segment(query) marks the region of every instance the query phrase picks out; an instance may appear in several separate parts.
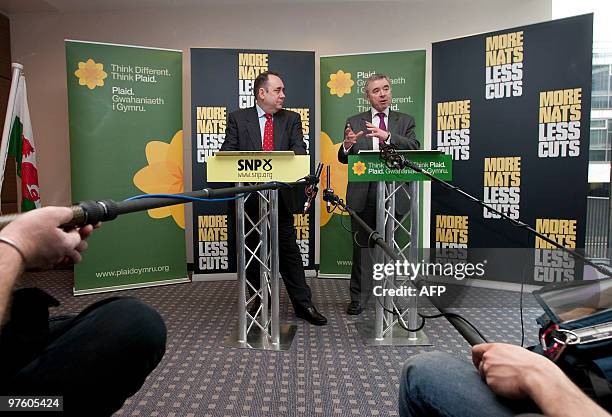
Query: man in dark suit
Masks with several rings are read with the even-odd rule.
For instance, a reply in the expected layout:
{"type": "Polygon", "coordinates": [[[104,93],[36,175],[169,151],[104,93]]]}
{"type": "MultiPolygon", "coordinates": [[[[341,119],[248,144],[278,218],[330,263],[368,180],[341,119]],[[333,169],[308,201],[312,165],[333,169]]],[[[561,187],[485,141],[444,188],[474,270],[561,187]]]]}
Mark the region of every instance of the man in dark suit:
{"type": "MultiPolygon", "coordinates": [[[[362,150],[378,150],[381,142],[392,145],[401,150],[418,149],[420,145],[414,133],[415,123],[414,118],[407,114],[391,111],[392,97],[390,81],[386,75],[380,74],[374,74],[367,81],[364,88],[365,97],[371,104],[371,110],[350,117],[345,124],[345,131],[343,143],[338,152],[338,160],[343,164],[348,164],[348,155],[357,154],[362,150]]],[[[347,314],[354,315],[360,314],[363,310],[363,304],[368,298],[369,283],[372,278],[372,258],[367,251],[369,236],[356,222],[352,220],[353,242],[353,249],[351,279],[350,284],[350,302],[347,308],[347,314]]],[[[377,198],[376,183],[358,182],[349,182],[347,188],[347,203],[371,228],[376,229],[376,204],[377,198]]],[[[403,206],[402,201],[396,201],[397,206],[403,206]]]]}
{"type": "MultiPolygon", "coordinates": [[[[227,121],[225,141],[221,147],[221,151],[274,151],[292,151],[296,154],[305,155],[306,151],[299,114],[282,109],[285,96],[284,84],[278,73],[264,72],[257,77],[254,82],[255,107],[239,110],[230,114],[227,121]]],[[[312,302],[311,290],[306,282],[301,256],[296,243],[296,236],[293,224],[293,214],[296,208],[295,190],[280,190],[278,207],[279,269],[297,316],[317,325],[326,325],[327,319],[319,313],[312,302]]],[[[259,267],[252,261],[247,271],[247,279],[254,288],[259,288],[259,267]]],[[[252,197],[245,203],[245,209],[254,218],[258,218],[258,208],[256,199],[252,197]]],[[[248,247],[255,248],[258,243],[256,233],[252,233],[247,242],[248,247]]]]}

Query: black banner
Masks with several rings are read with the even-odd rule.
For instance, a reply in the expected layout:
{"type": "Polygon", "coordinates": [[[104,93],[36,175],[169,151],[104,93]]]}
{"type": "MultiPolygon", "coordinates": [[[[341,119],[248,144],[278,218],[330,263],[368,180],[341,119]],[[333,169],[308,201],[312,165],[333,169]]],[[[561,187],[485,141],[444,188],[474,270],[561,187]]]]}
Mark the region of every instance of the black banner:
{"type": "MultiPolygon", "coordinates": [[[[224,142],[227,115],[235,110],[254,106],[253,81],[260,73],[268,70],[280,73],[286,88],[285,108],[300,113],[305,144],[311,157],[311,172],[314,172],[315,141],[312,133],[315,125],[314,98],[314,52],[225,49],[191,48],[192,146],[192,186],[194,190],[207,187],[206,159],[216,153],[224,142]]],[[[195,202],[193,208],[194,269],[196,274],[236,272],[234,204],[223,202],[207,203],[195,202]]],[[[301,252],[305,269],[314,268],[314,204],[307,215],[295,213],[294,218],[298,246],[301,252]]]]}
{"type": "MultiPolygon", "coordinates": [[[[520,219],[557,242],[571,248],[584,248],[587,198],[591,93],[592,14],[435,43],[432,50],[432,149],[440,149],[453,156],[453,183],[514,219],[520,219]]],[[[493,213],[434,183],[432,187],[431,246],[438,249],[438,261],[470,258],[469,248],[489,248],[485,278],[538,285],[581,278],[582,268],[570,255],[551,250],[551,245],[534,237],[493,213]],[[531,248],[527,251],[511,251],[506,248],[531,248]]]]}

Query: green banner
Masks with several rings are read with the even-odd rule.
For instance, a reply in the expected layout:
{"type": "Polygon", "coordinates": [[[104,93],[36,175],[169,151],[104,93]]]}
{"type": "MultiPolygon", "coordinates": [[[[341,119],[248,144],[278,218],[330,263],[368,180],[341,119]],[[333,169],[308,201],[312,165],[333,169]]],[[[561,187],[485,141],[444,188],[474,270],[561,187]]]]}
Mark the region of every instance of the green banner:
{"type": "MultiPolygon", "coordinates": [[[[378,155],[348,155],[348,181],[362,182],[383,181],[430,181],[429,177],[410,168],[396,169],[389,168],[385,162],[381,160],[378,155]]],[[[409,156],[410,161],[414,163],[417,167],[434,176],[439,179],[447,181],[452,180],[452,156],[444,154],[435,155],[419,154],[414,153],[409,156]]]]}
{"type": "MultiPolygon", "coordinates": [[[[321,162],[331,167],[331,185],[335,192],[346,202],[346,187],[348,176],[348,166],[337,161],[337,154],[342,141],[347,118],[361,112],[368,111],[370,106],[364,95],[364,85],[369,76],[375,73],[384,73],[390,78],[393,98],[391,109],[412,115],[416,122],[415,136],[423,145],[425,80],[425,50],[321,57],[320,69],[321,89],[321,129],[320,142],[321,162]]],[[[332,275],[350,275],[352,254],[352,236],[344,228],[350,228],[350,219],[347,214],[327,214],[326,203],[322,201],[321,210],[320,249],[320,273],[332,275]]],[[[325,174],[321,184],[326,184],[325,174]]]]}
{"type": "MultiPolygon", "coordinates": [[[[72,201],[112,199],[118,201],[140,194],[170,194],[183,192],[182,72],[182,51],[75,41],[66,41],[66,51],[72,186],[72,201]]],[[[75,267],[75,294],[97,292],[187,281],[183,205],[175,205],[122,216],[105,224],[91,237],[84,261],[75,267]]]]}

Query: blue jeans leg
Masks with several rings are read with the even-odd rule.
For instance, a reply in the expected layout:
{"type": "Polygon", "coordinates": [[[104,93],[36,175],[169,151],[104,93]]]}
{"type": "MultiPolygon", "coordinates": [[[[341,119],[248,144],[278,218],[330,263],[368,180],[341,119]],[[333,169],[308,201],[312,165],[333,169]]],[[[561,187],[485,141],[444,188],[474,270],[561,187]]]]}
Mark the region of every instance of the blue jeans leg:
{"type": "Polygon", "coordinates": [[[506,416],[510,417],[520,413],[533,410],[533,403],[528,400],[515,400],[510,404],[509,400],[500,398],[493,393],[482,379],[472,364],[441,352],[429,352],[417,355],[407,360],[403,368],[400,381],[399,402],[399,412],[401,417],[426,416],[462,417],[491,416],[502,417],[506,416]]]}

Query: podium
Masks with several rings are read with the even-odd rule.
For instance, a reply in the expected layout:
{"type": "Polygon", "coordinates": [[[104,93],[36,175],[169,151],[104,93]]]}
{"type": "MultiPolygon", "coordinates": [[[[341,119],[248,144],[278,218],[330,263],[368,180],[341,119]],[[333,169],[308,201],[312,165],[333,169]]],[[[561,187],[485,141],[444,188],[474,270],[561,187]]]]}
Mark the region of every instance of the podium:
{"type": "MultiPolygon", "coordinates": [[[[385,242],[397,252],[404,261],[415,264],[419,262],[420,255],[419,250],[420,225],[419,220],[419,182],[430,180],[425,175],[420,174],[409,168],[401,169],[389,169],[380,157],[380,151],[360,151],[358,155],[348,155],[348,182],[377,182],[376,231],[384,238],[385,242]],[[398,199],[407,200],[407,210],[397,210],[398,199]]],[[[429,345],[429,340],[424,331],[407,331],[400,325],[400,321],[409,329],[415,329],[419,327],[417,297],[406,297],[406,303],[398,307],[399,301],[394,297],[386,295],[375,300],[375,322],[363,321],[357,323],[358,331],[367,345],[429,345]],[[396,318],[390,311],[403,311],[396,318]]],[[[439,178],[447,180],[452,179],[452,157],[437,150],[398,150],[397,152],[439,178]]],[[[412,286],[410,278],[392,275],[386,277],[379,282],[383,289],[395,289],[405,285],[412,286]]],[[[386,263],[391,260],[380,248],[376,248],[374,258],[375,263],[386,263]]]]}
{"type": "MultiPolygon", "coordinates": [[[[279,324],[279,287],[280,289],[278,234],[278,190],[265,190],[250,194],[236,200],[236,230],[238,293],[237,303],[238,323],[236,330],[225,341],[226,346],[280,351],[289,349],[297,329],[295,325],[279,324]],[[259,288],[255,288],[247,281],[246,270],[251,264],[258,265],[260,278],[259,288]],[[258,199],[259,210],[257,215],[245,212],[245,202],[251,199],[258,199]],[[259,236],[259,244],[254,248],[247,247],[246,240],[250,235],[259,236]],[[259,302],[259,308],[252,313],[247,310],[247,304],[259,302]]],[[[310,173],[310,157],[306,155],[296,155],[291,151],[264,152],[260,151],[221,151],[207,160],[207,178],[209,182],[235,182],[238,187],[248,183],[260,183],[273,181],[286,182],[294,182],[310,173]]]]}

